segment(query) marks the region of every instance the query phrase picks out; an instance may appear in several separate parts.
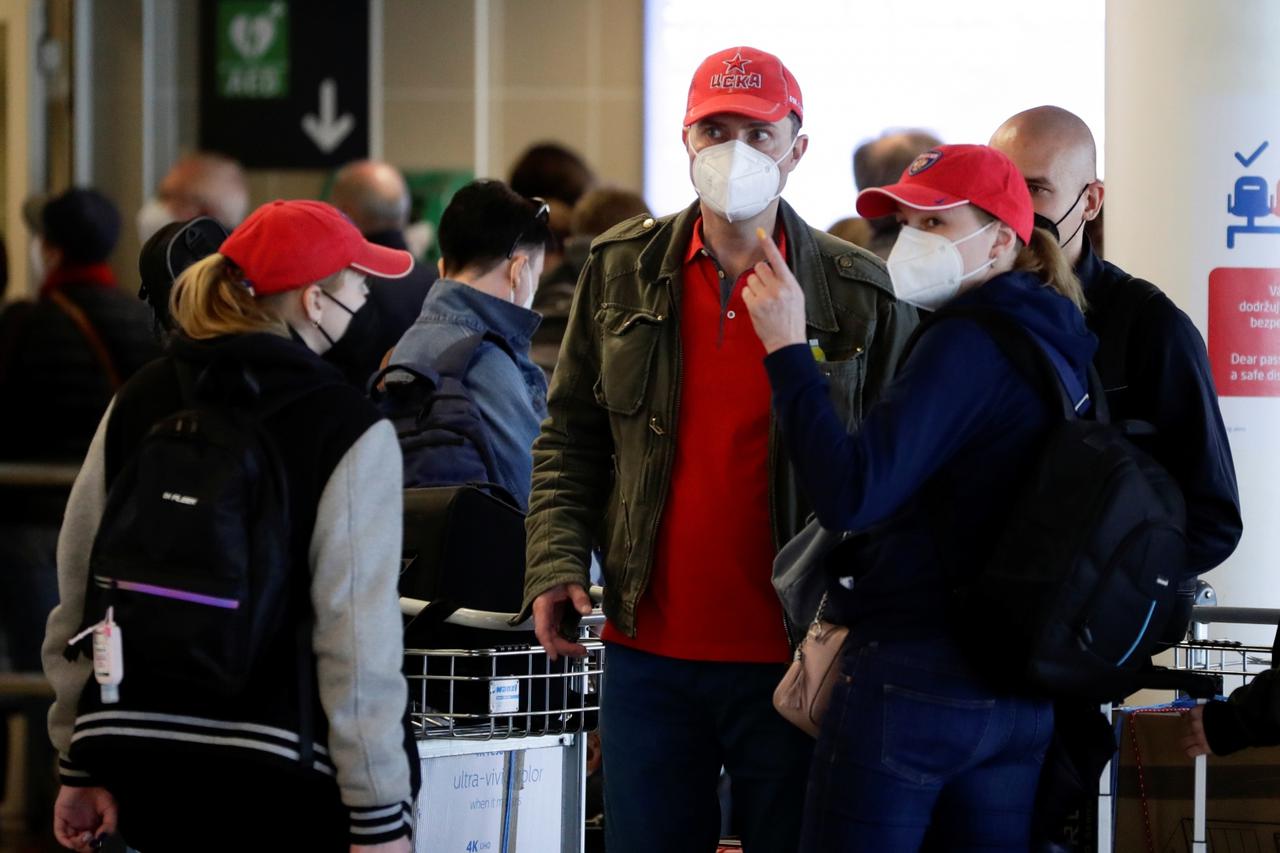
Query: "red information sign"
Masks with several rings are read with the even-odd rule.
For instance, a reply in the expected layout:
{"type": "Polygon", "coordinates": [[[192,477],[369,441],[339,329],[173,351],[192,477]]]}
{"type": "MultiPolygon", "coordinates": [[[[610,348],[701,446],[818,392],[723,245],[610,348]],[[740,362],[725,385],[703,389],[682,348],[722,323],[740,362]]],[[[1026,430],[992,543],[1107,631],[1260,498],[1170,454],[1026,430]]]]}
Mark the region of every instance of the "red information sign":
{"type": "Polygon", "coordinates": [[[1216,268],[1209,276],[1208,346],[1215,384],[1220,396],[1253,397],[1280,397],[1280,269],[1242,268],[1216,268]]]}

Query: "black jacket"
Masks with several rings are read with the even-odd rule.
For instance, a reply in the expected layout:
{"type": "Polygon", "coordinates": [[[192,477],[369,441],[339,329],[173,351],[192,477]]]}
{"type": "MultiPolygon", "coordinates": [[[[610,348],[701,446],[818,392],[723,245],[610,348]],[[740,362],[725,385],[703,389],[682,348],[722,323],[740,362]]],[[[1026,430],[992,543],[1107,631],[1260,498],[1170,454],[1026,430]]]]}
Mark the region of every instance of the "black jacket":
{"type": "MultiPolygon", "coordinates": [[[[1227,701],[1212,701],[1205,706],[1203,722],[1207,739],[1213,752],[1218,755],[1226,755],[1247,747],[1272,746],[1280,744],[1280,670],[1272,668],[1256,675],[1250,683],[1233,691],[1227,701]]],[[[1276,655],[1280,650],[1280,634],[1278,634],[1273,654],[1273,667],[1276,665],[1276,655]]]]}
{"type": "MultiPolygon", "coordinates": [[[[6,366],[0,366],[0,406],[7,414],[0,421],[0,446],[7,457],[28,460],[80,461],[115,390],[88,341],[70,317],[45,293],[34,303],[16,303],[7,309],[0,330],[10,348],[6,366]]],[[[151,311],[145,303],[111,286],[70,283],[59,286],[59,292],[80,309],[102,341],[121,382],[161,353],[153,331],[151,311]]]]}
{"type": "MultiPolygon", "coordinates": [[[[400,668],[402,638],[395,593],[400,551],[400,456],[390,424],[332,368],[297,343],[271,334],[245,334],[204,341],[174,337],[169,355],[146,366],[120,391],[86,458],[70,500],[60,542],[59,571],[60,602],[50,619],[44,650],[45,669],[57,697],[50,719],[50,734],[60,753],[63,784],[116,784],[113,770],[126,758],[142,779],[165,777],[168,766],[199,768],[204,759],[315,781],[335,778],[352,825],[352,843],[386,841],[406,833],[417,760],[405,714],[407,690],[400,668]],[[112,482],[155,422],[185,406],[173,360],[180,359],[202,373],[201,391],[215,399],[234,389],[233,408],[259,405],[243,398],[244,375],[251,375],[258,400],[281,406],[261,420],[285,474],[294,595],[279,614],[277,630],[266,637],[245,687],[233,696],[176,687],[173,682],[125,677],[117,704],[103,705],[84,658],[70,660],[61,655],[67,639],[100,616],[86,610],[90,557],[112,482]],[[298,744],[308,744],[314,753],[306,765],[298,744]]],[[[234,804],[235,790],[229,790],[224,805],[234,804]]]]}
{"type": "Polygon", "coordinates": [[[1087,240],[1077,270],[1089,302],[1086,322],[1100,340],[1096,361],[1114,420],[1138,420],[1153,424],[1157,433],[1145,449],[1167,468],[1181,486],[1188,507],[1188,571],[1195,576],[1218,566],[1234,551],[1242,532],[1238,489],[1231,452],[1218,403],[1204,341],[1190,318],[1156,287],[1098,258],[1087,240]]]}

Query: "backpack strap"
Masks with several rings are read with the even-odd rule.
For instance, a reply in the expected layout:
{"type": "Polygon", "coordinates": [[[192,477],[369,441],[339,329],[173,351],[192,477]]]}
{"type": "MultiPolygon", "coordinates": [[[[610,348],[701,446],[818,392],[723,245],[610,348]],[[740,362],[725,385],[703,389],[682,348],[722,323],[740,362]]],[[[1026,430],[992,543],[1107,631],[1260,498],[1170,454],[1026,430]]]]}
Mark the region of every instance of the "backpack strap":
{"type": "Polygon", "coordinates": [[[1053,411],[1059,411],[1065,420],[1077,419],[1087,403],[1092,403],[1095,421],[1109,424],[1110,416],[1100,378],[1093,366],[1089,366],[1087,395],[1077,401],[1067,387],[1065,379],[1037,337],[1016,320],[998,309],[975,306],[946,307],[935,313],[920,325],[909,340],[900,363],[904,364],[924,333],[939,323],[952,319],[967,319],[979,325],[995,342],[1014,367],[1037,391],[1053,411]]]}
{"type": "Polygon", "coordinates": [[[459,340],[447,348],[423,371],[410,364],[399,362],[388,363],[370,377],[366,384],[366,394],[375,404],[386,395],[385,379],[396,372],[407,375],[411,382],[427,382],[432,389],[438,388],[440,378],[449,377],[460,380],[464,378],[482,344],[491,343],[508,355],[514,363],[516,359],[514,351],[505,339],[493,332],[477,332],[459,340]]]}
{"type": "Polygon", "coordinates": [[[49,299],[74,324],[93,354],[103,371],[113,395],[123,384],[120,374],[103,339],[83,310],[61,291],[54,289],[48,292],[49,299]]]}
{"type": "MultiPolygon", "coordinates": [[[[384,379],[394,373],[403,373],[409,377],[408,385],[427,386],[418,400],[425,400],[428,394],[439,389],[443,379],[450,378],[465,384],[465,377],[482,345],[489,342],[502,351],[518,366],[513,349],[505,339],[495,333],[487,331],[471,334],[450,345],[422,371],[408,364],[390,363],[370,377],[366,390],[371,400],[376,404],[387,394],[388,389],[384,379]]],[[[486,435],[480,434],[475,444],[485,468],[488,483],[473,483],[513,506],[520,506],[506,489],[496,484],[497,461],[486,435]]]]}
{"type": "Polygon", "coordinates": [[[481,333],[476,333],[462,339],[446,348],[433,363],[433,367],[440,375],[462,379],[470,367],[479,348],[486,342],[494,345],[504,352],[514,363],[517,358],[509,343],[502,337],[491,331],[481,333]]]}

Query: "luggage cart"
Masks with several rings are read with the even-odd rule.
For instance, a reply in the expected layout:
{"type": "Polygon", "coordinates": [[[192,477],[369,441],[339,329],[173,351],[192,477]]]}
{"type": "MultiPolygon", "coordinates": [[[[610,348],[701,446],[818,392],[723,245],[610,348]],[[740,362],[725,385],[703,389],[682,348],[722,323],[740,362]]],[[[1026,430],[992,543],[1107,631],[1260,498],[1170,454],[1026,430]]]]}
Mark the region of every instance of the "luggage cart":
{"type": "MultiPolygon", "coordinates": [[[[1191,625],[1187,638],[1174,647],[1172,666],[1142,683],[1143,689],[1171,689],[1202,704],[1216,694],[1226,695],[1251,680],[1255,673],[1274,665],[1275,647],[1248,645],[1228,640],[1209,640],[1208,625],[1221,624],[1277,626],[1280,621],[1280,610],[1259,608],[1227,607],[1214,604],[1199,604],[1193,608],[1191,625]]],[[[1207,755],[1195,758],[1191,853],[1208,853],[1207,832],[1207,755]]],[[[1113,798],[1111,764],[1101,774],[1099,789],[1097,850],[1101,853],[1114,851],[1113,798]]],[[[1197,596],[1197,602],[1215,602],[1216,598],[1210,585],[1201,580],[1197,596]]],[[[1101,710],[1111,719],[1112,707],[1108,705],[1101,710]]]]}
{"type": "MultiPolygon", "coordinates": [[[[581,621],[579,634],[588,656],[551,661],[541,646],[519,644],[485,649],[405,649],[405,673],[410,688],[411,718],[424,780],[413,814],[415,851],[459,851],[463,853],[516,853],[554,850],[581,853],[585,844],[586,737],[597,725],[604,650],[594,631],[604,621],[598,610],[581,621]]],[[[529,631],[531,624],[509,625],[512,614],[460,609],[445,620],[451,624],[491,631],[529,631]]],[[[428,602],[401,598],[402,613],[416,616],[428,602]]],[[[598,601],[599,587],[591,591],[598,601]]]]}

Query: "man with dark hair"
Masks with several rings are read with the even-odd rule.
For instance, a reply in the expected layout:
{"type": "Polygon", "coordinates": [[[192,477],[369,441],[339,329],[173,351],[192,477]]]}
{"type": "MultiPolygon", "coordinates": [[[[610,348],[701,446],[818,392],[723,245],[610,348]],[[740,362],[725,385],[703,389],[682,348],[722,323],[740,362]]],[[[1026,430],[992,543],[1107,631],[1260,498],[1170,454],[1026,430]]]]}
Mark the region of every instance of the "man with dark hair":
{"type": "MultiPolygon", "coordinates": [[[[409,275],[396,280],[367,276],[368,300],[355,314],[347,334],[323,357],[344,372],[350,382],[362,387],[389,351],[418,317],[424,300],[437,275],[431,267],[416,263],[409,275]]],[[[347,164],[337,172],[331,192],[331,203],[350,218],[366,239],[373,243],[395,249],[408,250],[404,234],[410,210],[410,196],[404,177],[394,166],[381,161],[363,160],[347,164]]]]}
{"type": "MultiPolygon", "coordinates": [[[[852,160],[855,187],[857,191],[894,184],[918,155],[941,144],[941,140],[925,130],[893,130],[882,133],[880,137],[863,143],[855,149],[852,160]]],[[[890,216],[869,220],[842,220],[832,227],[831,233],[835,234],[873,252],[883,259],[887,258],[900,229],[895,217],[890,216]]]]}
{"type": "Polygon", "coordinates": [[[431,287],[419,315],[395,347],[389,363],[432,368],[453,345],[478,333],[500,337],[502,345],[486,339],[478,348],[462,380],[481,415],[496,463],[498,483],[509,491],[522,508],[527,504],[531,475],[531,446],[546,411],[546,379],[529,355],[531,337],[538,327],[539,317],[531,308],[543,265],[548,236],[546,206],[520,196],[499,181],[480,180],[459,189],[444,212],[439,226],[440,279],[431,287]]]}
{"type": "Polygon", "coordinates": [[[565,146],[552,142],[543,142],[529,147],[513,164],[510,176],[510,185],[512,190],[527,197],[537,197],[562,202],[568,210],[596,183],[595,175],[581,156],[565,146]]]}
{"type": "Polygon", "coordinates": [[[732,824],[752,853],[796,850],[812,740],[777,714],[770,699],[792,655],[783,613],[770,581],[777,548],[800,530],[808,513],[772,419],[764,353],[741,298],[746,278],[765,259],[758,232],[776,241],[805,293],[807,336],[844,421],[852,427],[886,384],[916,319],[914,309],[896,302],[883,265],[872,256],[808,226],[779,196],[807,149],[808,137],[798,132],[804,111],[799,83],[776,56],[742,45],[706,57],[692,78],[681,135],[698,201],[674,216],[634,218],[595,240],[582,275],[550,393],[549,416],[534,447],[535,477],[530,503],[524,612],[533,612],[537,637],[552,656],[585,652],[559,632],[590,607],[586,589],[593,550],[601,551],[608,659],[601,710],[607,842],[610,853],[714,850],[720,824],[715,787],[722,766],[731,778],[732,824]]]}
{"type": "Polygon", "coordinates": [[[595,185],[596,177],[590,167],[578,153],[558,143],[544,142],[529,147],[513,164],[509,180],[512,190],[526,197],[544,199],[549,205],[549,225],[553,239],[548,251],[548,267],[554,269],[559,263],[564,240],[569,236],[571,211],[583,194],[595,185]]]}

